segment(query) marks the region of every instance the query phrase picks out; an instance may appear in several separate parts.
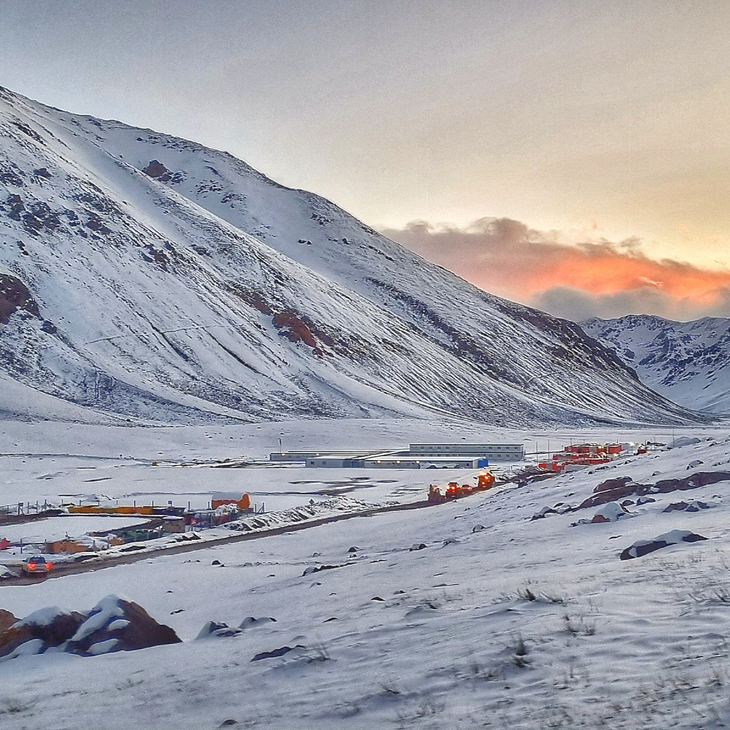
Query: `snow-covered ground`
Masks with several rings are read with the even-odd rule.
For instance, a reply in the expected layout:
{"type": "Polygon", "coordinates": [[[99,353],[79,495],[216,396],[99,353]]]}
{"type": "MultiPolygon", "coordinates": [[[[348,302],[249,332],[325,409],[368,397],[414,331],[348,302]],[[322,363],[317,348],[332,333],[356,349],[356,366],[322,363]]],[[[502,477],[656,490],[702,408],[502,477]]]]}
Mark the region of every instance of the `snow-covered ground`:
{"type": "MultiPolygon", "coordinates": [[[[265,462],[270,452],[279,450],[279,438],[285,450],[399,449],[415,442],[524,443],[528,456],[534,459],[570,443],[599,440],[670,442],[678,433],[714,433],[713,429],[676,430],[661,427],[640,431],[628,429],[524,431],[492,428],[461,421],[428,422],[404,419],[379,420],[357,419],[345,421],[297,421],[200,427],[121,427],[58,422],[29,423],[9,421],[0,424],[0,505],[24,501],[75,502],[97,499],[123,504],[166,504],[170,500],[177,506],[206,507],[213,492],[249,493],[254,503],[271,511],[341,495],[372,502],[413,501],[424,498],[429,484],[468,477],[474,470],[315,469],[283,464],[222,469],[227,460],[265,462]]],[[[511,469],[512,464],[493,463],[495,473],[511,469]]]]}
{"type": "MultiPolygon", "coordinates": [[[[0,526],[0,538],[4,537],[12,542],[35,543],[83,536],[90,532],[95,532],[134,526],[148,521],[148,518],[94,516],[90,517],[86,516],[69,515],[49,518],[33,522],[0,526]]],[[[0,563],[4,555],[4,551],[0,551],[0,563]]]]}
{"type": "MultiPolygon", "coordinates": [[[[565,511],[582,503],[605,479],[626,476],[643,485],[705,471],[730,471],[730,442],[727,429],[674,433],[691,437],[687,445],[564,475],[522,487],[509,485],[454,503],[428,509],[378,515],[232,545],[219,546],[21,586],[0,587],[0,606],[21,617],[48,605],[87,610],[108,593],[124,594],[177,631],[185,643],[93,658],[56,654],[0,662],[0,722],[3,729],[100,727],[116,730],[139,727],[195,729],[225,726],[285,728],[537,728],[721,728],[730,724],[727,634],[730,628],[729,480],[682,492],[649,493],[655,501],[625,506],[629,513],[615,522],[585,524],[600,508],[565,511]],[[677,544],[633,560],[618,559],[624,549],[675,530],[691,530],[708,540],[677,544]],[[236,637],[194,640],[209,619],[238,625],[248,616],[276,618],[276,622],[249,628],[236,637]],[[662,511],[680,500],[706,503],[698,512],[662,511]],[[280,658],[251,661],[256,654],[288,646],[296,648],[280,658]],[[558,507],[543,519],[531,519],[546,507],[558,507]],[[307,567],[339,566],[304,576],[307,567]]],[[[207,435],[183,429],[131,431],[122,454],[140,460],[161,455],[180,460],[184,443],[202,459],[262,455],[285,426],[274,424],[229,432],[244,443],[226,444],[222,431],[207,435]]],[[[419,439],[415,422],[391,422],[387,434],[370,423],[288,424],[289,449],[327,438],[331,449],[397,436],[424,441],[440,433],[481,441],[463,424],[423,424],[419,439]]],[[[114,441],[101,426],[82,444],[75,427],[53,440],[54,424],[42,424],[38,437],[18,424],[9,428],[18,453],[75,453],[105,455],[114,441]]],[[[629,440],[629,433],[522,433],[524,442],[556,445],[585,438],[629,440]]],[[[654,434],[633,433],[631,440],[672,440],[671,430],[654,434]]],[[[46,468],[49,458],[25,457],[27,470],[46,468]]],[[[260,471],[275,477],[290,469],[260,471]]],[[[0,463],[3,482],[9,458],[0,463]]],[[[176,475],[172,467],[154,473],[176,475]]]]}

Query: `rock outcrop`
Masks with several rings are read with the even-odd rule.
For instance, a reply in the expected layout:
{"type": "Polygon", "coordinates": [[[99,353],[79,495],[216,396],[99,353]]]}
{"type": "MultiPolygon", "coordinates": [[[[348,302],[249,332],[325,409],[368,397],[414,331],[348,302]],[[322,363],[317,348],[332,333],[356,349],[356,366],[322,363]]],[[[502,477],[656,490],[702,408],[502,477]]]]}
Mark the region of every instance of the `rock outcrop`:
{"type": "Polygon", "coordinates": [[[88,613],[71,612],[55,607],[41,609],[18,621],[8,612],[0,611],[0,659],[8,659],[30,654],[41,654],[51,649],[72,653],[83,656],[91,656],[113,652],[134,650],[160,645],[181,642],[174,630],[156,622],[140,605],[112,595],[103,599],[88,613]],[[14,621],[8,625],[11,616],[14,621]]]}

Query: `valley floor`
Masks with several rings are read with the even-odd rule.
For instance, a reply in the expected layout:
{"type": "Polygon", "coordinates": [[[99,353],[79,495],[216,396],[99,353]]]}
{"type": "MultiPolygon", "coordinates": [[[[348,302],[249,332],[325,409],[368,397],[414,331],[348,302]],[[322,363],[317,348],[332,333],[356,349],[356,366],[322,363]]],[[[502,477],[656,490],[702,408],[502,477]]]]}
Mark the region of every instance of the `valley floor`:
{"type": "MultiPolygon", "coordinates": [[[[432,509],[384,514],[186,554],[154,557],[132,564],[20,586],[0,586],[0,606],[20,617],[45,606],[87,610],[109,593],[125,595],[176,631],[184,643],[90,658],[57,653],[0,662],[0,726],[9,730],[154,727],[187,730],[224,727],[299,728],[718,728],[730,726],[728,643],[730,632],[730,491],[730,480],[682,492],[652,493],[651,501],[627,506],[628,513],[615,522],[589,523],[598,508],[574,510],[604,479],[625,476],[645,485],[706,471],[730,471],[730,428],[691,431],[491,432],[473,424],[352,421],[170,429],[131,429],[51,423],[4,423],[0,429],[0,502],[103,490],[110,495],[191,493],[192,485],[172,463],[194,459],[262,458],[283,440],[285,448],[407,445],[411,441],[524,441],[531,452],[583,440],[669,441],[687,434],[697,442],[521,486],[509,485],[432,509]],[[633,560],[618,559],[624,548],[675,530],[691,530],[708,540],[674,545],[633,560]],[[208,620],[237,625],[249,616],[277,619],[229,638],[194,638],[208,620]],[[694,512],[662,510],[679,501],[701,500],[708,507],[694,512]],[[251,661],[255,655],[287,646],[294,650],[278,658],[251,661]],[[90,483],[82,466],[93,466],[107,481],[90,483]],[[557,508],[542,519],[531,519],[545,507],[557,508]],[[304,575],[308,567],[340,566],[304,575]]],[[[310,500],[311,484],[292,489],[290,481],[343,481],[343,473],[312,477],[313,470],[200,469],[199,493],[211,489],[208,479],[253,480],[254,491],[296,492],[285,499],[310,500]]],[[[396,481],[348,493],[347,497],[410,500],[430,481],[446,479],[448,472],[357,473],[348,475],[396,481]]]]}

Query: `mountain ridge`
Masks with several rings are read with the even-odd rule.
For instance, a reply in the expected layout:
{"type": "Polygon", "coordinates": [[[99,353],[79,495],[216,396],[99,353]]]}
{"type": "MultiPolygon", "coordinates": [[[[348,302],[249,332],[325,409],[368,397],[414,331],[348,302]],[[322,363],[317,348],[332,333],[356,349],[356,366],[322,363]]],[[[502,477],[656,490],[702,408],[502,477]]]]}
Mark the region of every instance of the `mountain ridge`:
{"type": "Polygon", "coordinates": [[[20,382],[77,404],[131,417],[176,422],[216,417],[259,421],[280,417],[328,417],[441,414],[500,423],[593,423],[617,420],[694,422],[699,417],[642,387],[633,371],[574,324],[488,294],[382,236],[321,196],[278,184],[231,155],[162,133],[56,110],[0,88],[0,285],[15,293],[5,297],[8,323],[0,324],[0,367],[20,382]]]}
{"type": "Polygon", "coordinates": [[[679,322],[653,315],[628,315],[623,317],[607,319],[594,318],[580,324],[588,333],[612,349],[638,373],[643,382],[653,389],[685,406],[720,414],[730,413],[730,318],[707,317],[687,322],[679,322]]]}

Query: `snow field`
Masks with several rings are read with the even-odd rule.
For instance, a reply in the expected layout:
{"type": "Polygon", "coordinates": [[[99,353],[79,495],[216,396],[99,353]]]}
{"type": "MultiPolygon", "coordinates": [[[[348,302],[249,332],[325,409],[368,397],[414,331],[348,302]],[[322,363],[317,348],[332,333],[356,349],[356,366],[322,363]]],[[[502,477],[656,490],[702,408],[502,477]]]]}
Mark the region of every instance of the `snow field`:
{"type": "Polygon", "coordinates": [[[570,525],[581,517],[591,519],[597,508],[530,520],[544,506],[581,503],[605,478],[626,475],[641,483],[688,475],[687,464],[700,460],[699,470],[730,469],[730,443],[720,431],[714,439],[521,487],[505,486],[456,503],[400,514],[385,514],[229,546],[220,546],[25,586],[0,588],[0,605],[20,616],[47,605],[86,609],[108,593],[124,594],[177,631],[185,644],[88,659],[60,655],[23,658],[0,664],[0,710],[4,728],[95,726],[123,730],[142,724],[159,728],[216,728],[229,719],[244,727],[298,728],[387,727],[452,728],[503,727],[720,728],[728,719],[727,637],[730,626],[728,567],[728,481],[681,493],[655,494],[656,503],[626,507],[633,515],[611,523],[570,525]],[[709,540],[673,546],[635,560],[619,561],[620,551],[637,540],[649,539],[673,529],[691,529],[709,540]],[[246,630],[239,636],[192,641],[206,621],[217,620],[236,627],[247,616],[272,616],[278,621],[246,630]],[[695,513],[662,513],[666,504],[697,498],[715,506],[695,513]],[[257,653],[302,645],[280,658],[251,662],[257,653]],[[304,576],[308,566],[342,565],[304,576]]]}

